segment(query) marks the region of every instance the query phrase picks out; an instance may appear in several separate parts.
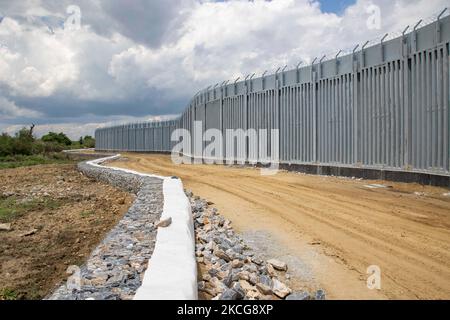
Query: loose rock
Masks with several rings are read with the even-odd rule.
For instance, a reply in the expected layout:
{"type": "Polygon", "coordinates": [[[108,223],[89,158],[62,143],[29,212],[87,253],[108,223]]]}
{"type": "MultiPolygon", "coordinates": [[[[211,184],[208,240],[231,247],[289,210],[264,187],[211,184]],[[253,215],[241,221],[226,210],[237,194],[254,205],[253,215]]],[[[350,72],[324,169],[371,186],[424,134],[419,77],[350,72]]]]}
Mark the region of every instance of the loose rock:
{"type": "Polygon", "coordinates": [[[36,229],[32,229],[19,235],[21,237],[31,236],[31,235],[35,234],[38,230],[36,229]]]}
{"type": "Polygon", "coordinates": [[[238,300],[242,299],[251,300],[272,300],[283,299],[290,296],[292,300],[298,295],[291,295],[292,290],[285,284],[276,279],[280,271],[287,271],[287,263],[274,259],[265,262],[250,249],[234,231],[230,221],[220,216],[215,208],[208,207],[213,204],[203,200],[189,192],[185,192],[190,198],[195,231],[196,245],[196,257],[202,271],[202,283],[198,290],[205,293],[214,300],[238,300]]]}
{"type": "Polygon", "coordinates": [[[214,255],[221,259],[222,259],[228,262],[232,260],[231,259],[229,255],[222,250],[220,249],[214,251],[214,255]]]}
{"type": "Polygon", "coordinates": [[[273,266],[276,270],[283,271],[287,271],[287,265],[286,263],[276,259],[271,259],[266,262],[273,266]]]}
{"type": "Polygon", "coordinates": [[[310,298],[311,298],[309,293],[305,291],[303,291],[299,292],[293,293],[289,295],[284,299],[287,300],[310,300],[310,298]]]}
{"type": "Polygon", "coordinates": [[[224,291],[220,297],[220,300],[235,300],[242,299],[243,297],[241,293],[233,289],[228,289],[224,291]]]}
{"type": "Polygon", "coordinates": [[[293,291],[284,284],[276,279],[273,279],[273,289],[272,289],[274,294],[283,299],[287,296],[293,291]]]}
{"type": "Polygon", "coordinates": [[[170,216],[169,218],[162,220],[161,220],[156,224],[156,228],[165,228],[171,225],[172,221],[172,219],[170,216]]]}
{"type": "Polygon", "coordinates": [[[259,290],[262,293],[266,295],[268,295],[272,294],[272,290],[271,287],[270,287],[265,284],[261,283],[257,283],[256,286],[259,290]]]}
{"type": "Polygon", "coordinates": [[[243,262],[237,259],[235,259],[234,261],[233,259],[232,266],[234,268],[241,268],[244,264],[243,262]]]}
{"type": "Polygon", "coordinates": [[[4,224],[0,224],[0,231],[10,231],[11,229],[11,223],[8,223],[4,224]]]}
{"type": "Polygon", "coordinates": [[[325,291],[320,289],[321,290],[317,290],[315,297],[316,300],[325,300],[326,296],[325,291]]]}

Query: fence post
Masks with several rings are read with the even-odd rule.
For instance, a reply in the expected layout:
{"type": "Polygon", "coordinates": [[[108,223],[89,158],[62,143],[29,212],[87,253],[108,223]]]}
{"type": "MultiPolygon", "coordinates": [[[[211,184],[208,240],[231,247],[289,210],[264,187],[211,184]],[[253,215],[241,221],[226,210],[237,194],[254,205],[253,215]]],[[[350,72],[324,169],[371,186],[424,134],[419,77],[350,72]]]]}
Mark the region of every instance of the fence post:
{"type": "Polygon", "coordinates": [[[311,162],[316,163],[318,158],[317,153],[317,145],[318,141],[317,128],[317,97],[318,93],[317,78],[317,73],[313,71],[312,74],[311,84],[312,98],[313,96],[312,113],[313,131],[312,135],[313,139],[312,152],[311,162]]]}

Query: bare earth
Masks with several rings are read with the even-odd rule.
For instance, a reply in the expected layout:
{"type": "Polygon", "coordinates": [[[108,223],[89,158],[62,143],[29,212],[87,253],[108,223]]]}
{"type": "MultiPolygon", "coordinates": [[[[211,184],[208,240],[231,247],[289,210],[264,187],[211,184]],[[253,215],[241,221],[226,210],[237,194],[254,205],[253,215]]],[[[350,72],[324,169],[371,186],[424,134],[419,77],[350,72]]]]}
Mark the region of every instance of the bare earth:
{"type": "Polygon", "coordinates": [[[22,210],[14,214],[6,215],[5,210],[0,207],[0,223],[11,223],[12,227],[11,231],[0,231],[0,299],[40,299],[44,297],[62,281],[70,275],[65,272],[70,265],[82,265],[90,254],[112,227],[116,225],[133,201],[134,197],[107,184],[99,183],[80,174],[74,165],[61,165],[46,165],[0,170],[0,204],[13,203],[22,210]]]}
{"type": "Polygon", "coordinates": [[[343,178],[315,176],[288,172],[281,172],[274,176],[261,176],[259,169],[230,167],[214,165],[174,165],[167,155],[127,154],[128,160],[109,164],[113,166],[127,168],[143,172],[165,175],[175,175],[182,178],[185,186],[196,194],[213,202],[223,216],[231,220],[235,229],[243,234],[247,240],[264,254],[282,258],[288,262],[293,278],[290,284],[294,289],[323,287],[330,299],[450,299],[450,198],[447,189],[411,184],[376,181],[362,181],[343,178]],[[381,290],[369,290],[366,285],[366,269],[374,264],[381,268],[381,290]],[[387,185],[391,188],[369,189],[366,185],[376,183],[387,185]]]}

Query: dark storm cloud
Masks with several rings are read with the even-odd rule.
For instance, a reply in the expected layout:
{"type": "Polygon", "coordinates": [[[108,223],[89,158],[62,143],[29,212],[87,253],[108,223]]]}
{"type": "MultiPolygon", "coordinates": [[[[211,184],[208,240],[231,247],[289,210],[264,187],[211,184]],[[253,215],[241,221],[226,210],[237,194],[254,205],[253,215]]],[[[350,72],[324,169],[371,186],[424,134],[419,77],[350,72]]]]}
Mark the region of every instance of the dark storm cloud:
{"type": "Polygon", "coordinates": [[[116,30],[122,34],[140,43],[146,44],[152,47],[156,47],[160,45],[166,37],[170,37],[170,33],[177,29],[181,20],[180,13],[195,2],[188,0],[173,0],[159,1],[137,0],[130,1],[124,0],[118,1],[102,1],[101,4],[105,14],[115,23],[116,30]]]}
{"type": "MultiPolygon", "coordinates": [[[[169,114],[176,114],[185,107],[186,99],[172,100],[168,101],[162,97],[160,92],[155,90],[149,90],[146,96],[139,99],[128,98],[123,100],[107,101],[87,101],[75,99],[67,99],[67,97],[62,95],[54,95],[50,97],[40,98],[21,98],[6,97],[24,108],[31,109],[40,112],[45,123],[51,119],[56,122],[69,118],[78,118],[86,114],[99,117],[112,116],[139,116],[169,114]]],[[[36,122],[40,119],[34,119],[36,122]]],[[[34,118],[27,118],[29,120],[34,118]]]]}
{"type": "MultiPolygon", "coordinates": [[[[163,1],[145,0],[47,0],[41,3],[42,8],[53,14],[57,14],[59,18],[50,16],[42,17],[34,17],[39,19],[53,27],[60,25],[63,21],[61,18],[66,16],[66,8],[71,5],[76,5],[80,7],[82,12],[82,23],[92,26],[93,30],[99,34],[109,36],[117,32],[137,42],[153,47],[160,46],[164,39],[169,38],[172,31],[176,30],[182,22],[184,11],[190,8],[195,4],[195,0],[167,0],[163,1]]],[[[13,17],[19,20],[30,19],[24,14],[29,10],[32,2],[26,1],[0,1],[0,21],[3,15],[13,17]]]]}

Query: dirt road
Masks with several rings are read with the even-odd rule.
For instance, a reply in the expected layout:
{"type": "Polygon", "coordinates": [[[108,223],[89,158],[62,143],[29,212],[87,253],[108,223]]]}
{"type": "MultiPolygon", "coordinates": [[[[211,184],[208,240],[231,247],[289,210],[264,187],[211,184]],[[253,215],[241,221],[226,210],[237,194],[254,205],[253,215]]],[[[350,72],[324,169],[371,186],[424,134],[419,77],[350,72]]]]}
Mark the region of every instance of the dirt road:
{"type": "Polygon", "coordinates": [[[259,169],[198,165],[173,165],[170,156],[127,154],[128,161],[116,162],[110,165],[163,175],[175,175],[182,178],[186,188],[190,189],[196,194],[213,202],[222,214],[231,220],[235,228],[254,244],[270,255],[276,255],[287,260],[294,275],[309,287],[320,286],[326,290],[330,299],[429,299],[450,298],[450,198],[447,189],[409,184],[374,181],[363,181],[341,178],[306,175],[297,173],[281,172],[273,176],[261,176],[259,169]],[[381,290],[368,290],[366,269],[374,264],[381,268],[381,290]],[[368,188],[367,184],[382,183],[390,188],[368,188]]]}

